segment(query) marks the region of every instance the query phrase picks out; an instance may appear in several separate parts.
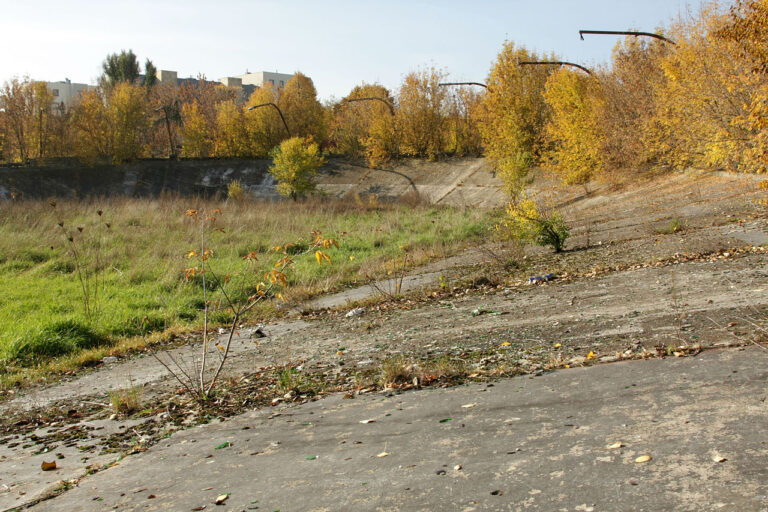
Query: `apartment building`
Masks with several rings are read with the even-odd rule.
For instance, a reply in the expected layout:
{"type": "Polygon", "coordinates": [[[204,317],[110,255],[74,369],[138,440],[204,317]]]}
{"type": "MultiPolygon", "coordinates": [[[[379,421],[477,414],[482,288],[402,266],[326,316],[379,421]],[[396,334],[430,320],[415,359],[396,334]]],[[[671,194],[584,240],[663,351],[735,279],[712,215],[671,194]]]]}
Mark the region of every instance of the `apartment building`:
{"type": "Polygon", "coordinates": [[[63,81],[51,82],[45,82],[48,88],[54,97],[53,106],[58,108],[63,104],[67,109],[78,101],[80,94],[96,87],[87,84],[77,83],[72,83],[68,78],[63,81]]]}

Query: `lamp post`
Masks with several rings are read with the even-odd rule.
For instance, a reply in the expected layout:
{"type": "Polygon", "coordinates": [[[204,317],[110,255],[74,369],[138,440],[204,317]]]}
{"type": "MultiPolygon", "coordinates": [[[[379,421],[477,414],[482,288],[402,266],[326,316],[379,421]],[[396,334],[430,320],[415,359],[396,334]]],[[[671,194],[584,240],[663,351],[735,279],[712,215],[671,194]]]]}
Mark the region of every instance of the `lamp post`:
{"type": "Polygon", "coordinates": [[[470,85],[479,86],[488,89],[488,87],[486,84],[478,82],[455,82],[453,83],[440,83],[437,85],[442,86],[459,86],[470,85]]]}
{"type": "Polygon", "coordinates": [[[571,66],[579,69],[590,75],[592,74],[592,71],[585,67],[581,65],[575,63],[564,61],[519,61],[518,64],[522,66],[523,65],[548,65],[567,66],[571,66]]]}
{"type": "Polygon", "coordinates": [[[255,109],[267,106],[271,106],[275,108],[279,114],[287,134],[290,139],[291,133],[286,122],[282,112],[276,104],[271,102],[265,103],[253,106],[247,108],[248,111],[255,110],[255,109]]]}
{"type": "Polygon", "coordinates": [[[163,111],[169,142],[170,152],[170,160],[177,160],[176,148],[173,139],[171,127],[171,118],[176,122],[180,121],[179,105],[178,100],[174,100],[171,105],[162,105],[153,111],[158,112],[163,111]]]}
{"type": "Polygon", "coordinates": [[[658,34],[648,32],[636,31],[616,31],[594,30],[579,30],[580,39],[584,41],[584,34],[605,35],[622,35],[640,37],[651,37],[671,44],[677,47],[677,43],[665,37],[658,34]]]}
{"type": "Polygon", "coordinates": [[[362,97],[360,98],[351,98],[345,99],[341,102],[344,103],[363,101],[378,101],[384,103],[388,108],[392,116],[396,115],[395,114],[394,107],[390,102],[383,98],[379,97],[362,97]]]}

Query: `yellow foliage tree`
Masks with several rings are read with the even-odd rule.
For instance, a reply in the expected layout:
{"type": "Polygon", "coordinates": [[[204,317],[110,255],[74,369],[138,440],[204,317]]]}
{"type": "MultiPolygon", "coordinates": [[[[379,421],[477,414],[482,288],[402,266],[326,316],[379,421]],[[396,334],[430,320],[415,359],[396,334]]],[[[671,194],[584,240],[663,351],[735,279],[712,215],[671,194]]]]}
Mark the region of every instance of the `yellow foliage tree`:
{"type": "MultiPolygon", "coordinates": [[[[245,124],[250,152],[253,156],[266,157],[282,141],[286,139],[288,135],[277,111],[271,105],[245,112],[245,124]]],[[[271,87],[262,87],[254,91],[247,102],[248,107],[270,103],[276,103],[276,97],[271,87]]]]}
{"type": "Polygon", "coordinates": [[[91,164],[107,161],[112,157],[113,140],[106,102],[100,89],[87,91],[81,94],[80,100],[73,112],[73,124],[75,131],[74,151],[77,156],[84,161],[91,164]]]}
{"type": "Polygon", "coordinates": [[[451,90],[448,94],[445,126],[446,136],[446,152],[458,156],[480,156],[483,151],[482,140],[479,129],[480,113],[480,108],[483,101],[484,91],[462,86],[451,90]]]}
{"type": "Polygon", "coordinates": [[[333,107],[333,115],[329,131],[329,136],[333,149],[338,153],[354,159],[362,158],[367,155],[369,146],[376,143],[372,137],[374,126],[380,124],[391,125],[392,117],[392,112],[386,103],[393,105],[394,101],[389,91],[380,84],[364,84],[356,86],[351,91],[343,100],[333,107]],[[351,101],[362,98],[379,98],[379,100],[351,101]]]}
{"type": "Polygon", "coordinates": [[[243,157],[248,155],[248,139],[244,119],[244,115],[242,109],[232,100],[227,100],[217,105],[216,129],[214,143],[214,156],[218,157],[233,158],[243,157]]]}
{"type": "Polygon", "coordinates": [[[284,141],[272,151],[273,163],[269,173],[278,181],[277,190],[280,194],[296,200],[301,196],[313,190],[315,186],[313,178],[317,171],[325,162],[316,143],[312,142],[310,138],[293,137],[284,141]]]}
{"type": "Polygon", "coordinates": [[[286,84],[281,93],[277,103],[284,115],[292,136],[305,137],[311,136],[315,141],[323,141],[325,137],[325,116],[323,108],[317,99],[317,94],[312,79],[298,71],[286,84]]]}
{"type": "Polygon", "coordinates": [[[744,107],[750,100],[748,88],[744,78],[746,60],[738,58],[736,43],[715,36],[727,20],[726,16],[719,13],[714,4],[703,8],[696,17],[679,21],[670,28],[669,33],[678,45],[662,57],[659,64],[664,73],[664,80],[657,83],[654,96],[655,110],[652,120],[641,140],[655,153],[659,165],[668,168],[682,168],[693,166],[700,168],[737,169],[744,147],[746,132],[733,121],[744,113],[744,107]]]}
{"type": "Polygon", "coordinates": [[[543,60],[541,56],[522,47],[518,47],[512,42],[506,42],[491,70],[487,82],[488,90],[484,97],[481,114],[480,132],[487,157],[504,183],[508,193],[515,195],[519,192],[523,179],[532,165],[538,160],[541,151],[543,127],[550,113],[543,96],[547,79],[552,70],[549,66],[520,66],[517,62],[543,60]]]}
{"type": "Polygon", "coordinates": [[[117,164],[135,160],[141,156],[144,150],[144,143],[148,130],[148,103],[145,89],[141,86],[125,82],[121,82],[114,86],[108,99],[107,116],[110,128],[111,143],[112,151],[111,155],[112,163],[117,164]]]}
{"type": "Polygon", "coordinates": [[[406,75],[398,93],[398,107],[395,120],[400,146],[400,151],[406,155],[434,159],[444,152],[445,140],[445,121],[444,114],[447,98],[447,91],[438,85],[446,75],[442,72],[432,68],[410,73],[406,75]]]}
{"type": "Polygon", "coordinates": [[[745,147],[739,167],[746,171],[768,174],[768,0],[737,0],[731,10],[729,20],[716,32],[717,37],[737,47],[739,59],[744,61],[738,75],[738,84],[744,84],[749,93],[749,99],[744,105],[744,110],[732,123],[746,131],[745,147]]]}
{"type": "Polygon", "coordinates": [[[3,109],[4,127],[6,131],[5,150],[9,155],[14,154],[11,158],[26,163],[29,158],[43,159],[51,153],[49,149],[56,119],[56,113],[52,107],[54,96],[45,83],[32,81],[28,78],[21,80],[15,78],[6,83],[0,92],[0,105],[3,109]]]}
{"type": "Polygon", "coordinates": [[[639,170],[653,166],[659,149],[644,143],[643,136],[652,124],[656,106],[656,92],[665,79],[660,63],[661,59],[670,51],[670,45],[656,39],[650,40],[630,36],[618,43],[613,51],[612,64],[609,70],[601,70],[597,73],[603,100],[599,113],[600,121],[605,137],[603,149],[606,170],[615,175],[619,172],[639,170]]]}
{"type": "Polygon", "coordinates": [[[205,117],[201,112],[197,102],[187,103],[182,106],[182,119],[183,123],[182,136],[182,155],[186,157],[198,158],[210,156],[213,144],[210,135],[205,117]]]}
{"type": "Polygon", "coordinates": [[[595,79],[582,73],[562,68],[551,75],[547,81],[544,97],[551,110],[551,115],[545,127],[545,136],[547,140],[544,166],[559,174],[564,184],[584,184],[603,173],[603,146],[604,134],[599,123],[598,112],[603,108],[598,84],[595,79]]]}

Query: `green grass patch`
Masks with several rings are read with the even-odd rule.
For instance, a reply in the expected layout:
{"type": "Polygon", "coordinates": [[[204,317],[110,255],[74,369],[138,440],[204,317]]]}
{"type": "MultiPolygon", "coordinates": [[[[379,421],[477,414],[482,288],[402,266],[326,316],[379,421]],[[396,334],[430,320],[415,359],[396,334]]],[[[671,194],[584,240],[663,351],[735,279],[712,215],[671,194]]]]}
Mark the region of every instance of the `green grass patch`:
{"type": "MultiPolygon", "coordinates": [[[[281,291],[287,301],[299,301],[317,294],[355,285],[385,274],[389,263],[402,257],[401,246],[408,246],[410,258],[415,264],[446,257],[488,237],[489,228],[499,220],[500,212],[461,208],[383,204],[374,209],[329,199],[315,199],[301,202],[216,202],[190,198],[59,201],[54,209],[44,201],[0,202],[0,273],[4,282],[0,301],[0,363],[27,366],[58,358],[76,361],[78,352],[96,347],[98,351],[145,331],[157,333],[170,329],[180,331],[201,326],[203,316],[202,279],[185,279],[183,269],[195,263],[184,256],[191,250],[200,251],[200,226],[184,214],[188,209],[207,210],[222,209],[215,224],[223,230],[209,233],[206,246],[215,252],[209,263],[219,276],[233,276],[228,286],[233,296],[247,296],[283,254],[272,249],[290,243],[297,244],[288,251],[294,254],[308,248],[314,238],[313,231],[320,231],[323,237],[337,239],[340,245],[326,250],[333,263],[318,265],[312,254],[297,259],[288,276],[289,288],[281,291]],[[81,277],[89,278],[89,286],[98,291],[91,300],[92,315],[85,315],[81,277]],[[259,260],[254,266],[242,258],[254,250],[259,260]],[[60,222],[75,241],[69,243],[60,222]]],[[[207,278],[213,325],[230,321],[231,315],[207,278]]],[[[275,314],[275,305],[271,300],[252,312],[261,319],[275,314]]]]}

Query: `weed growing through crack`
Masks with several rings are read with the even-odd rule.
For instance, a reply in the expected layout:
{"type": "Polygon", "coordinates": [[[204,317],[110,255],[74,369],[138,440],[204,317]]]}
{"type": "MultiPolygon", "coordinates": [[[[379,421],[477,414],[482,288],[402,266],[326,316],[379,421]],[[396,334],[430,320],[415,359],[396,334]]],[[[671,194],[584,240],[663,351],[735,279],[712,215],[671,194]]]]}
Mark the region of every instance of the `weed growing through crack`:
{"type": "Polygon", "coordinates": [[[665,235],[673,234],[684,231],[687,227],[687,222],[676,217],[670,220],[667,226],[662,227],[656,230],[656,234],[667,234],[665,235]]]}
{"type": "Polygon", "coordinates": [[[420,374],[416,366],[408,361],[403,355],[388,358],[383,361],[381,367],[381,375],[384,386],[390,387],[405,383],[409,383],[420,376],[420,374]]]}
{"type": "Polygon", "coordinates": [[[129,415],[141,410],[144,390],[143,385],[135,385],[128,388],[114,391],[109,393],[110,403],[115,414],[120,414],[129,415]]]}

